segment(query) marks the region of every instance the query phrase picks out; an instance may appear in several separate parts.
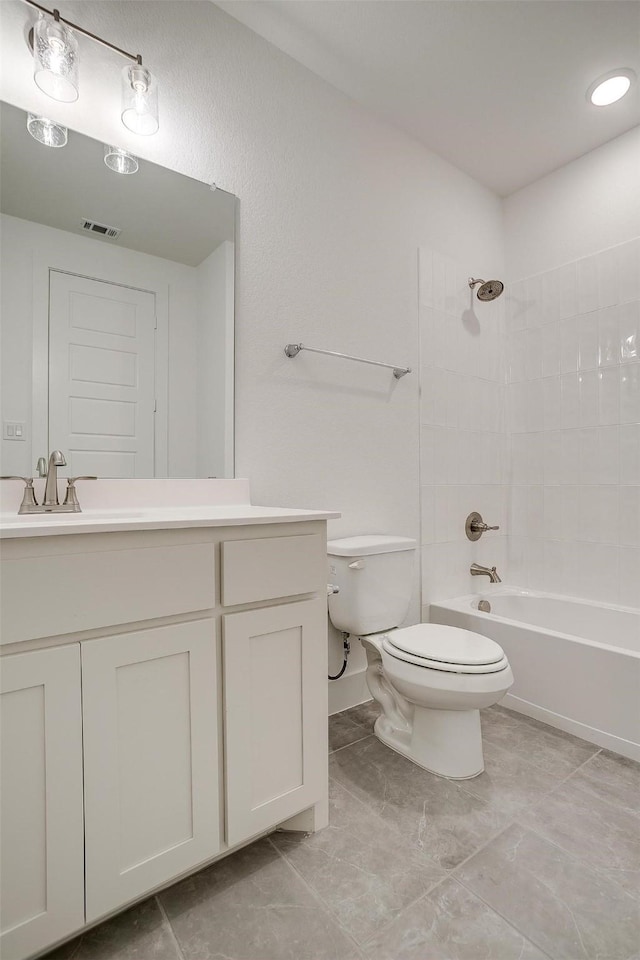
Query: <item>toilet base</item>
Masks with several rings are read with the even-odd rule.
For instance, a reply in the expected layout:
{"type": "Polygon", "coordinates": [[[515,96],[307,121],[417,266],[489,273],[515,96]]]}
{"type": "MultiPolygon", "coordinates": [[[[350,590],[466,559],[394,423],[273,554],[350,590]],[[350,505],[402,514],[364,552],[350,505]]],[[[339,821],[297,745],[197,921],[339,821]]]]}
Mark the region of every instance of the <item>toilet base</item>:
{"type": "Polygon", "coordinates": [[[374,733],[381,742],[426,770],[438,776],[450,779],[470,779],[480,775],[484,770],[484,764],[479,710],[445,710],[422,707],[414,704],[414,711],[410,730],[399,730],[392,725],[384,713],[379,716],[374,727],[374,733]]]}

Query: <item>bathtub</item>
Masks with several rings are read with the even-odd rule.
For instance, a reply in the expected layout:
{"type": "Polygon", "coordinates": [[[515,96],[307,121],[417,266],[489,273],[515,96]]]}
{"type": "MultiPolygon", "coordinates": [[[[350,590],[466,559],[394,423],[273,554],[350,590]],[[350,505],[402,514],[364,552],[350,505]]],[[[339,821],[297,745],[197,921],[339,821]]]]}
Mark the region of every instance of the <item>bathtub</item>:
{"type": "Polygon", "coordinates": [[[500,585],[475,595],[432,603],[430,607],[431,622],[462,627],[487,636],[499,643],[509,659],[515,678],[511,690],[502,701],[503,705],[636,760],[640,760],[640,610],[604,605],[500,585]],[[480,600],[489,601],[492,612],[483,612],[477,608],[480,600]]]}

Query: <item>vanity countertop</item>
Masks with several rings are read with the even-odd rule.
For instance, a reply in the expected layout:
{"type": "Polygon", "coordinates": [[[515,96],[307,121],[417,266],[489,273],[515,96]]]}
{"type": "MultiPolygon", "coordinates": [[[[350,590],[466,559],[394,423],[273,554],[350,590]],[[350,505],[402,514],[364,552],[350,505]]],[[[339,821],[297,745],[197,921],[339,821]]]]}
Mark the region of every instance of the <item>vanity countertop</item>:
{"type": "Polygon", "coordinates": [[[88,509],[78,514],[39,514],[18,516],[14,513],[0,513],[0,539],[12,538],[143,530],[278,523],[335,519],[340,517],[339,513],[333,512],[258,506],[247,504],[229,504],[222,505],[175,506],[143,508],[119,508],[108,510],[88,509]]]}

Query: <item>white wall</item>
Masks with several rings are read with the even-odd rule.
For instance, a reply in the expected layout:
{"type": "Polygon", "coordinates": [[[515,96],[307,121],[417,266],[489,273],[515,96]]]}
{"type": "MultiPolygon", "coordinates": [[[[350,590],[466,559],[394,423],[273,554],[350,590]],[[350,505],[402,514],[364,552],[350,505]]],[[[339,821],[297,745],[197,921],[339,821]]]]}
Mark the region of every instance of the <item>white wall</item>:
{"type": "Polygon", "coordinates": [[[509,196],[504,202],[507,276],[514,279],[536,275],[632,239],[640,234],[640,126],[509,196]]]}
{"type": "MultiPolygon", "coordinates": [[[[32,448],[32,369],[34,317],[34,285],[43,290],[46,299],[48,288],[48,268],[52,267],[156,292],[160,332],[168,339],[163,354],[169,357],[165,389],[168,409],[159,411],[168,424],[166,452],[169,476],[195,476],[197,423],[196,383],[193,373],[197,351],[196,337],[197,309],[196,269],[180,264],[17,218],[1,215],[2,239],[0,273],[2,277],[1,309],[2,363],[2,420],[27,421],[27,438],[24,442],[2,440],[1,457],[3,474],[32,475],[37,457],[49,455],[46,449],[32,448]]],[[[37,308],[45,311],[46,323],[47,300],[37,308]]],[[[37,432],[46,438],[46,424],[37,432]]],[[[46,420],[46,412],[42,410],[42,421],[46,420]]]]}
{"type": "Polygon", "coordinates": [[[197,446],[197,477],[233,477],[233,425],[234,385],[233,378],[234,356],[234,243],[225,240],[196,268],[198,289],[197,370],[198,441],[197,446]]]}
{"type": "MultiPolygon", "coordinates": [[[[418,367],[417,248],[424,244],[471,266],[478,275],[502,276],[502,206],[496,196],[401,132],[383,122],[205,0],[102,2],[74,2],[73,19],[130,49],[139,50],[160,79],[161,130],[148,140],[127,135],[118,118],[120,61],[89,45],[82,49],[95,70],[84,70],[82,98],[72,108],[43,98],[32,81],[30,59],[21,37],[5,27],[2,47],[4,98],[21,107],[47,112],[94,137],[130,147],[134,152],[205,181],[215,181],[241,198],[236,309],[236,474],[250,477],[255,502],[339,509],[344,518],[331,524],[331,536],[375,531],[419,537],[418,377],[415,373],[395,382],[389,372],[308,354],[287,361],[282,347],[290,340],[418,367]]],[[[3,3],[3,16],[26,17],[21,3],[3,3]]],[[[330,660],[334,672],[341,661],[341,644],[334,639],[330,660]]],[[[419,620],[418,577],[410,617],[419,620]]],[[[362,670],[362,653],[354,655],[352,670],[362,670]]]]}
{"type": "Polygon", "coordinates": [[[511,462],[509,564],[511,579],[525,586],[634,606],[640,605],[640,238],[640,131],[636,129],[508,198],[505,205],[509,277],[507,312],[511,462]]]}

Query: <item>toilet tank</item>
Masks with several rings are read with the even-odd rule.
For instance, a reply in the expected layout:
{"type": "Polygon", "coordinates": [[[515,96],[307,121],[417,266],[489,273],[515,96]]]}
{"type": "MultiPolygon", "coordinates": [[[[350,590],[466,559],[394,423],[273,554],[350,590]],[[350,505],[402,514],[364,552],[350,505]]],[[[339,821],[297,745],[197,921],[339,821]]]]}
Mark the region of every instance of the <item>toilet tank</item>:
{"type": "Polygon", "coordinates": [[[329,596],[329,613],[331,621],[337,629],[359,636],[391,629],[401,624],[407,614],[412,592],[416,541],[410,538],[378,535],[367,535],[329,541],[327,547],[329,559],[329,582],[337,586],[340,592],[329,596]]]}

